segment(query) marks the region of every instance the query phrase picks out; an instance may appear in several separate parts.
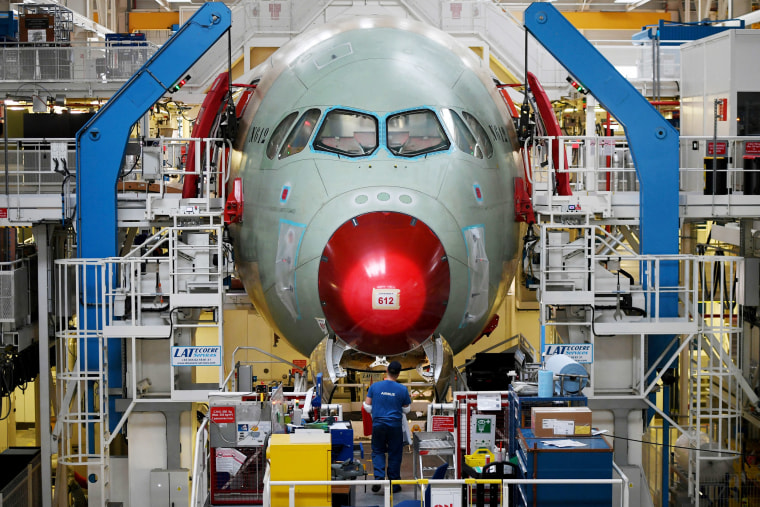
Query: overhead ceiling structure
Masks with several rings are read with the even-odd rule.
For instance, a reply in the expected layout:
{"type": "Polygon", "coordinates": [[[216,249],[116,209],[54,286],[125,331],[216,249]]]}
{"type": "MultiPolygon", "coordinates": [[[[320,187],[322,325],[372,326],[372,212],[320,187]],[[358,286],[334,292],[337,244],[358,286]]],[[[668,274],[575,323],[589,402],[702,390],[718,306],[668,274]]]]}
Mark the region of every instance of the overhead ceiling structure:
{"type": "MultiPolygon", "coordinates": [[[[741,16],[752,11],[752,0],[560,0],[551,3],[561,12],[621,12],[644,11],[678,12],[681,20],[688,22],[712,18],[723,19],[741,16]]],[[[200,6],[205,0],[137,0],[132,8],[145,9],[157,6],[166,11],[177,11],[181,8],[193,5],[200,6]]],[[[524,0],[493,0],[494,3],[512,11],[523,11],[533,2],[524,0]]],[[[225,4],[232,5],[242,3],[260,3],[255,1],[241,0],[224,0],[225,4]]],[[[338,2],[323,1],[318,3],[326,4],[331,3],[352,4],[352,0],[345,0],[338,2]]]]}
{"type": "Polygon", "coordinates": [[[105,35],[115,31],[97,22],[78,12],[56,0],[24,0],[24,4],[55,5],[60,5],[71,12],[73,24],[78,27],[88,31],[91,31],[101,39],[105,38],[105,35]]]}
{"type": "MultiPolygon", "coordinates": [[[[752,12],[752,0],[560,0],[552,3],[561,12],[621,12],[644,11],[678,12],[679,21],[690,22],[709,19],[725,19],[738,17],[752,12]]],[[[533,2],[522,0],[494,0],[495,3],[510,10],[524,10],[533,2]]]]}
{"type": "MultiPolygon", "coordinates": [[[[496,76],[504,82],[518,82],[524,71],[522,16],[524,11],[532,3],[525,0],[442,0],[438,2],[417,0],[225,0],[232,10],[234,20],[230,44],[231,60],[228,56],[228,41],[220,42],[201,60],[192,74],[194,78],[174,98],[189,103],[200,103],[214,78],[231,63],[233,79],[243,78],[269,56],[272,51],[311,25],[324,23],[344,16],[379,15],[419,19],[452,34],[489,62],[496,76]]],[[[632,35],[662,19],[677,21],[709,17],[714,18],[724,11],[735,16],[750,11],[751,0],[624,0],[559,0],[553,3],[587,39],[610,47],[607,57],[617,65],[634,68],[638,64],[631,60],[634,49],[630,43],[632,35]]],[[[133,13],[151,13],[178,14],[180,24],[204,3],[200,0],[67,0],[66,7],[74,10],[74,23],[103,37],[123,22],[121,18],[133,13]]],[[[529,69],[545,69],[544,76],[539,76],[552,98],[562,94],[567,87],[563,71],[531,41],[529,49],[529,69]]],[[[107,83],[93,78],[79,82],[85,95],[102,94],[121,83],[109,78],[107,83]]],[[[650,88],[651,77],[640,78],[643,94],[650,88]]],[[[62,83],[45,81],[44,86],[54,92],[62,83]]],[[[31,3],[41,2],[63,4],[58,0],[25,0],[31,3]]],[[[668,90],[678,88],[671,82],[664,84],[668,90]]],[[[19,83],[13,82],[8,85],[18,87],[19,83]]],[[[71,84],[66,93],[72,93],[71,84]]],[[[131,29],[142,29],[131,25],[131,29]]]]}

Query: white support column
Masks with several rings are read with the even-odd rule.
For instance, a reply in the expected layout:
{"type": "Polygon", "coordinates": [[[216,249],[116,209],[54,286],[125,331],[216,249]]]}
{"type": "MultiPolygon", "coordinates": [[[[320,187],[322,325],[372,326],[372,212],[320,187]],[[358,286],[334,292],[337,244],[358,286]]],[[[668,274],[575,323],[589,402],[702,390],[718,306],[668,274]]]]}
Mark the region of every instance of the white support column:
{"type": "Polygon", "coordinates": [[[38,382],[39,388],[39,400],[38,398],[41,457],[41,489],[42,507],[52,507],[52,473],[51,469],[52,447],[50,421],[50,372],[48,315],[52,312],[49,307],[48,294],[50,275],[48,253],[48,227],[45,223],[33,226],[33,233],[37,247],[37,264],[38,274],[37,278],[38,302],[39,372],[38,382]]]}

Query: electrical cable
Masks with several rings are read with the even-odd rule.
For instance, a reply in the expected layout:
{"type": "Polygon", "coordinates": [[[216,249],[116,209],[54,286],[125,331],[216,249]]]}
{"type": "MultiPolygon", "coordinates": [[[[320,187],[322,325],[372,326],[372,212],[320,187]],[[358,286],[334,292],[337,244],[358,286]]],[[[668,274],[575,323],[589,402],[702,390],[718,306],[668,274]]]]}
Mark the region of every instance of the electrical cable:
{"type": "Polygon", "coordinates": [[[28,386],[28,382],[34,378],[30,379],[26,357],[27,353],[24,356],[18,355],[14,357],[14,377],[13,382],[17,388],[23,392],[25,392],[28,386]]]}
{"type": "Polygon", "coordinates": [[[524,76],[525,96],[525,100],[527,100],[528,78],[528,45],[529,39],[527,26],[525,27],[524,36],[524,76]]]}
{"type": "MultiPolygon", "coordinates": [[[[141,152],[135,156],[135,160],[131,168],[125,173],[122,169],[118,178],[123,180],[126,176],[128,176],[133,172],[137,165],[141,157],[141,152]]],[[[135,123],[136,134],[136,138],[140,140],[140,126],[139,121],[135,123]]]]}
{"type": "MultiPolygon", "coordinates": [[[[220,439],[226,443],[235,446],[239,445],[237,441],[231,441],[225,438],[223,432],[220,430],[218,430],[218,435],[220,439]]],[[[218,425],[216,426],[218,427],[220,423],[217,423],[210,419],[209,418],[210,424],[218,425]]]]}
{"type": "Polygon", "coordinates": [[[169,313],[170,330],[167,338],[170,339],[173,337],[174,324],[174,320],[172,316],[172,315],[174,311],[179,309],[179,307],[174,307],[176,308],[171,309],[169,313]]]}
{"type": "Polygon", "coordinates": [[[172,99],[170,99],[163,103],[166,109],[168,114],[168,104],[174,104],[180,116],[185,120],[191,123],[193,123],[197,120],[188,118],[184,115],[184,111],[192,109],[190,106],[183,106],[179,103],[172,99]]]}
{"type": "Polygon", "coordinates": [[[520,116],[518,124],[518,136],[520,141],[527,142],[532,136],[530,125],[529,87],[528,82],[528,31],[526,26],[525,30],[524,49],[524,99],[520,111],[520,116]]]}
{"type": "MultiPolygon", "coordinates": [[[[711,453],[722,456],[725,455],[746,456],[741,452],[725,450],[707,449],[700,449],[700,452],[705,453],[711,453]]],[[[642,440],[618,436],[607,433],[603,434],[612,438],[645,444],[660,446],[665,446],[665,444],[657,442],[649,442],[642,440]]],[[[669,444],[665,447],[672,449],[682,449],[692,451],[697,449],[693,447],[680,446],[669,444]]]]}
{"type": "Polygon", "coordinates": [[[131,168],[127,172],[121,171],[123,172],[119,175],[119,179],[122,179],[128,176],[133,172],[137,165],[139,160],[140,160],[140,154],[137,154],[131,168]]]}
{"type": "Polygon", "coordinates": [[[11,409],[11,402],[9,394],[6,398],[6,396],[0,397],[0,421],[6,420],[10,415],[11,409]],[[6,399],[7,397],[7,402],[8,409],[7,413],[3,416],[2,414],[1,416],[3,400],[6,399]]]}
{"type": "MultiPolygon", "coordinates": [[[[136,339],[141,340],[162,340],[171,339],[173,335],[174,325],[174,321],[172,317],[174,312],[180,309],[180,307],[175,307],[170,310],[168,318],[170,323],[170,330],[168,336],[136,337],[136,339]]],[[[147,309],[142,309],[143,312],[161,312],[165,311],[169,308],[168,304],[163,307],[159,308],[147,309]]]]}
{"type": "Polygon", "coordinates": [[[531,281],[535,283],[538,279],[535,275],[533,267],[533,260],[535,253],[535,249],[539,242],[539,237],[535,234],[533,224],[528,224],[528,228],[526,235],[523,239],[523,269],[525,266],[526,259],[528,264],[531,281]]]}
{"type": "Polygon", "coordinates": [[[327,400],[327,404],[331,404],[332,402],[333,396],[336,391],[338,387],[338,385],[336,384],[334,384],[329,396],[327,400]]]}
{"type": "Polygon", "coordinates": [[[226,96],[226,104],[222,104],[218,118],[219,123],[218,128],[221,137],[231,140],[234,140],[237,134],[237,121],[236,108],[232,91],[232,76],[231,72],[232,64],[232,56],[231,31],[227,30],[227,45],[228,67],[227,71],[228,75],[228,86],[226,96]]]}
{"type": "Polygon", "coordinates": [[[11,411],[11,395],[14,389],[13,375],[14,365],[10,355],[7,353],[3,353],[0,357],[0,410],[3,400],[7,398],[7,413],[3,416],[0,415],[0,421],[7,419],[10,415],[11,411]]]}

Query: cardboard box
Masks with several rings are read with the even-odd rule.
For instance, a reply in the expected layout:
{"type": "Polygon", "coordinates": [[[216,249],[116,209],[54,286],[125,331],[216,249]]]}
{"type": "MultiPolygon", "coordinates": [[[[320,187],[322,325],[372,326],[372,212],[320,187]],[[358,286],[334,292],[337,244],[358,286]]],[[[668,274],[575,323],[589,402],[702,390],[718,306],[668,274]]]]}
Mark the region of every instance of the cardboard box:
{"type": "Polygon", "coordinates": [[[531,429],[535,437],[557,437],[580,436],[591,436],[592,412],[588,407],[531,407],[531,429]]]}

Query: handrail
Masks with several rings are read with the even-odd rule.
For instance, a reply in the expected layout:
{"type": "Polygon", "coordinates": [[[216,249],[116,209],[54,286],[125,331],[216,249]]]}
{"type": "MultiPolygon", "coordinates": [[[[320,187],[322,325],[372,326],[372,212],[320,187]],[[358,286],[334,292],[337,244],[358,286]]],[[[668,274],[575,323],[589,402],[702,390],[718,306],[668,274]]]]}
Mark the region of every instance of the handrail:
{"type": "MultiPolygon", "coordinates": [[[[230,141],[217,138],[169,138],[160,137],[148,139],[139,156],[133,160],[126,155],[127,169],[117,185],[118,205],[118,218],[125,227],[141,226],[133,222],[143,222],[160,217],[174,217],[186,214],[188,208],[181,199],[179,183],[185,174],[183,157],[188,145],[195,141],[197,146],[204,144],[206,157],[195,157],[194,172],[206,181],[199,196],[191,201],[192,214],[203,216],[213,215],[221,218],[227,191],[230,141]],[[134,212],[135,205],[144,207],[144,213],[134,212]]],[[[76,202],[76,189],[79,183],[76,167],[75,138],[28,139],[14,138],[5,143],[3,162],[8,166],[7,172],[0,171],[0,189],[5,188],[6,192],[0,194],[0,208],[8,208],[7,221],[30,222],[73,219],[76,202]],[[64,151],[54,160],[51,153],[54,143],[61,143],[64,151]]]]}
{"type": "MultiPolygon", "coordinates": [[[[630,156],[627,139],[620,136],[580,136],[535,136],[530,159],[531,166],[526,172],[533,187],[534,205],[538,193],[549,193],[544,198],[548,205],[563,200],[551,195],[551,188],[536,188],[535,181],[552,181],[549,174],[553,159],[552,143],[561,143],[560,153],[563,149],[568,155],[569,166],[562,168],[560,172],[575,174],[572,183],[574,193],[593,193],[597,195],[619,194],[623,192],[639,193],[639,179],[630,156]],[[575,164],[569,152],[575,150],[575,164]]],[[[708,154],[708,147],[713,141],[712,136],[679,136],[679,157],[680,191],[688,193],[702,193],[704,188],[704,160],[712,156],[708,154]]],[[[719,169],[721,178],[725,174],[725,187],[716,192],[716,196],[736,197],[743,192],[747,196],[746,181],[742,181],[742,175],[749,173],[759,173],[758,169],[746,169],[742,166],[745,143],[760,141],[760,136],[720,136],[719,143],[726,142],[725,155],[719,153],[718,157],[725,156],[727,167],[719,169]]]]}
{"type": "Polygon", "coordinates": [[[200,452],[205,450],[205,440],[206,429],[209,420],[207,416],[203,420],[196,434],[194,455],[191,485],[191,492],[190,507],[197,507],[198,503],[198,490],[202,481],[200,481],[201,462],[205,462],[205,452],[200,452]]]}
{"type": "Polygon", "coordinates": [[[155,44],[146,41],[124,42],[92,42],[71,41],[66,43],[47,43],[43,46],[23,42],[0,43],[0,56],[6,64],[0,68],[0,82],[15,82],[40,81],[48,83],[66,82],[83,84],[97,82],[102,86],[109,83],[120,84],[127,81],[159,49],[155,44]]]}
{"type": "Polygon", "coordinates": [[[614,469],[619,475],[622,481],[621,486],[621,506],[626,507],[629,505],[629,489],[628,485],[631,484],[626,474],[619,467],[613,460],[612,464],[614,469]]]}
{"type": "Polygon", "coordinates": [[[271,487],[288,486],[289,507],[293,507],[295,503],[295,487],[300,486],[350,486],[379,485],[384,488],[384,502],[386,506],[390,506],[390,493],[393,485],[414,485],[420,487],[420,491],[424,496],[424,488],[428,485],[469,485],[490,484],[501,485],[503,489],[502,500],[502,505],[507,505],[510,485],[540,485],[563,484],[602,485],[606,484],[613,485],[617,484],[621,486],[621,507],[629,507],[629,497],[627,489],[628,479],[613,462],[614,467],[621,478],[601,479],[565,478],[547,479],[476,479],[472,478],[462,479],[426,479],[404,480],[378,480],[374,479],[358,480],[333,480],[329,481],[301,480],[277,481],[267,480],[269,476],[265,474],[264,499],[265,505],[271,504],[271,487]]]}
{"type": "MultiPolygon", "coordinates": [[[[278,361],[291,366],[296,369],[304,370],[304,368],[262,349],[254,346],[238,346],[233,350],[231,357],[231,373],[228,375],[224,385],[219,387],[223,389],[227,382],[229,381],[231,374],[235,369],[236,363],[235,356],[239,350],[252,350],[263,354],[277,360],[278,361]]],[[[242,364],[255,364],[255,361],[243,361],[242,364]]],[[[267,361],[257,361],[260,362],[269,362],[267,361]]]]}

